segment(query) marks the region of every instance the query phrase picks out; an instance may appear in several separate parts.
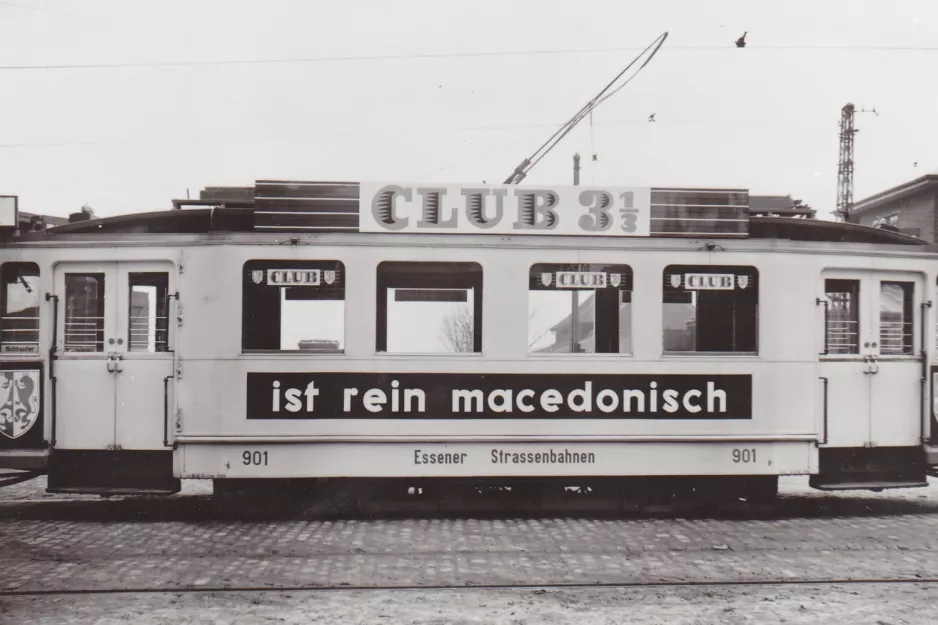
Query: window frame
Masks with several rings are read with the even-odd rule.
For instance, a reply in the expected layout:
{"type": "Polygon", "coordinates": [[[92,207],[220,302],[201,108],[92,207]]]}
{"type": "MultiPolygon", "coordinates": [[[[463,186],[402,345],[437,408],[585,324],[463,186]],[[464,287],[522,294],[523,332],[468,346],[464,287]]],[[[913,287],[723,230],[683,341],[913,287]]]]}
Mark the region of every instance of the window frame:
{"type": "MultiPolygon", "coordinates": [[[[125,354],[163,354],[172,352],[170,337],[169,308],[169,287],[170,275],[168,271],[128,271],[126,285],[121,285],[121,288],[126,288],[127,309],[126,313],[125,326],[121,331],[126,331],[125,354]],[[150,317],[135,317],[133,302],[134,289],[139,286],[144,287],[150,287],[155,289],[154,305],[154,350],[150,350],[148,344],[146,349],[133,349],[134,343],[134,321],[138,319],[146,319],[149,327],[150,317]],[[158,338],[162,332],[162,341],[158,338]],[[135,278],[141,281],[135,283],[135,278]]],[[[149,328],[148,326],[146,343],[149,343],[149,328]]]]}
{"type": "Polygon", "coordinates": [[[375,332],[374,355],[380,357],[410,356],[431,358],[448,357],[484,357],[484,332],[483,324],[484,286],[484,267],[477,261],[453,261],[421,260],[417,261],[387,260],[379,262],[375,269],[375,332]],[[410,351],[406,352],[388,352],[388,297],[390,289],[424,289],[434,287],[442,289],[473,289],[473,351],[431,352],[410,351]],[[414,280],[415,273],[408,269],[421,266],[435,269],[425,273],[420,279],[414,280]]]}
{"type": "MultiPolygon", "coordinates": [[[[116,279],[112,272],[95,268],[82,271],[65,271],[63,277],[62,329],[62,355],[77,355],[99,357],[107,353],[107,335],[109,326],[108,303],[108,281],[116,279]],[[69,277],[100,278],[97,282],[96,317],[79,317],[79,319],[100,319],[100,325],[96,326],[94,330],[96,347],[100,346],[100,349],[82,350],[69,350],[69,277]]],[[[89,331],[82,334],[90,334],[89,331]]]]}
{"type": "MultiPolygon", "coordinates": [[[[828,359],[860,357],[861,353],[861,326],[863,302],[862,298],[863,282],[860,278],[822,277],[826,303],[824,307],[824,351],[819,355],[828,359]],[[830,344],[830,317],[834,302],[830,297],[831,294],[850,294],[853,298],[853,318],[846,321],[856,325],[855,334],[855,351],[832,351],[830,344]],[[829,290],[828,283],[851,283],[852,290],[829,290]]],[[[841,289],[845,289],[847,284],[837,284],[841,289]]]]}
{"type": "Polygon", "coordinates": [[[241,354],[247,356],[264,356],[341,357],[346,354],[348,334],[347,271],[344,262],[338,259],[321,259],[250,258],[241,265],[241,354]],[[323,288],[341,289],[342,298],[321,298],[322,300],[342,301],[342,330],[341,349],[325,351],[263,347],[253,347],[251,341],[269,340],[272,333],[269,327],[265,329],[270,336],[256,330],[249,330],[252,319],[256,319],[254,311],[269,306],[275,301],[278,310],[277,325],[277,346],[282,340],[282,318],[283,312],[281,304],[285,299],[281,288],[276,288],[276,297],[270,296],[268,302],[248,296],[249,288],[261,287],[262,283],[255,281],[252,274],[257,271],[263,271],[263,286],[273,288],[274,285],[267,285],[268,271],[280,269],[306,271],[319,270],[320,286],[325,279],[323,274],[328,271],[336,271],[335,284],[323,288]]]}
{"type": "MultiPolygon", "coordinates": [[[[27,261],[8,261],[0,264],[0,356],[4,357],[13,356],[26,356],[34,358],[41,354],[42,330],[42,324],[41,269],[37,262],[27,261]],[[16,275],[23,278],[36,277],[35,287],[37,295],[35,322],[35,329],[29,328],[22,330],[26,332],[35,331],[36,343],[35,351],[7,351],[3,348],[11,343],[3,343],[4,329],[4,320],[7,316],[8,296],[7,285],[12,283],[6,281],[7,273],[11,271],[16,271],[16,275]]],[[[21,319],[29,319],[28,316],[21,319]]]]}
{"type": "MultiPolygon", "coordinates": [[[[617,351],[567,352],[544,352],[532,351],[529,343],[524,347],[527,357],[540,358],[590,358],[613,359],[634,357],[635,346],[632,320],[634,316],[634,268],[626,263],[584,262],[532,262],[527,270],[528,282],[526,307],[528,318],[526,325],[526,343],[530,342],[530,320],[531,295],[533,291],[548,290],[532,288],[540,273],[554,273],[561,271],[600,272],[608,274],[616,270],[623,270],[619,273],[621,283],[613,288],[619,293],[617,307],[622,305],[623,294],[627,294],[630,311],[628,333],[630,350],[626,351],[619,351],[621,338],[616,338],[617,351]],[[540,268],[550,271],[536,271],[540,268]]],[[[554,292],[581,292],[596,293],[597,289],[550,289],[554,292]]],[[[621,336],[621,327],[617,325],[616,337],[621,336]]],[[[594,303],[593,312],[595,337],[595,320],[596,312],[594,303]]],[[[613,286],[608,281],[606,286],[613,286]]]]}
{"type": "Polygon", "coordinates": [[[876,309],[877,345],[878,358],[889,360],[900,359],[906,360],[920,358],[921,354],[916,349],[916,338],[922,339],[917,336],[915,299],[916,295],[916,282],[911,280],[893,279],[877,279],[878,286],[876,294],[877,304],[876,309]],[[883,351],[884,342],[883,337],[884,324],[882,307],[883,287],[887,285],[898,286],[903,294],[902,300],[903,318],[908,316],[908,320],[903,320],[901,325],[909,327],[907,335],[904,326],[900,335],[904,348],[908,337],[908,353],[887,353],[883,351]]]}
{"type": "MultiPolygon", "coordinates": [[[[752,265],[697,265],[676,263],[667,265],[661,269],[661,293],[659,312],[662,323],[661,327],[662,333],[660,341],[662,358],[686,357],[718,357],[722,359],[737,358],[752,358],[760,356],[761,316],[760,312],[761,284],[759,267],[752,265]],[[738,278],[744,274],[749,276],[749,282],[745,288],[755,292],[754,319],[752,332],[753,350],[734,351],[681,351],[665,349],[665,316],[664,312],[665,298],[669,290],[668,277],[674,273],[713,274],[733,274],[734,278],[733,291],[742,290],[739,286],[738,278]]],[[[695,313],[695,325],[699,325],[697,313],[695,313]]]]}

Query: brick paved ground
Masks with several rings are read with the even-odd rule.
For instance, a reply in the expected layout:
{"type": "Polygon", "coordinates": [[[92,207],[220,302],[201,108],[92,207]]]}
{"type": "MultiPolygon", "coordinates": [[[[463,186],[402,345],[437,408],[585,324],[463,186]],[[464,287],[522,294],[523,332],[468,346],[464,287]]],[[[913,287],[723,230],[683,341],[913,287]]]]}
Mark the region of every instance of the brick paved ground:
{"type": "Polygon", "coordinates": [[[617,519],[581,513],[549,518],[429,518],[321,521],[301,505],[286,513],[241,515],[213,507],[208,484],[187,482],[182,493],[167,500],[46,495],[42,479],[0,490],[0,591],[160,589],[166,592],[67,596],[0,596],[0,623],[85,623],[241,622],[402,623],[575,623],[582,625],[605,623],[762,623],[769,622],[891,625],[934,622],[931,606],[938,597],[938,584],[831,586],[782,586],[513,590],[303,591],[172,593],[173,589],[328,587],[354,586],[528,584],[819,579],[938,578],[938,483],[922,489],[877,493],[820,493],[807,488],[804,478],[784,478],[778,504],[720,513],[692,513],[680,518],[658,518],[641,512],[617,519]]]}
{"type": "Polygon", "coordinates": [[[675,519],[632,518],[608,519],[585,516],[533,519],[431,519],[322,521],[308,519],[301,511],[292,518],[231,520],[209,512],[208,498],[194,485],[170,500],[118,501],[43,496],[36,486],[19,485],[0,504],[0,549],[7,566],[0,567],[0,590],[76,590],[251,586],[259,588],[330,586],[533,584],[600,582],[821,579],[938,578],[938,485],[914,491],[828,494],[806,490],[803,480],[787,480],[779,503],[756,517],[734,514],[732,519],[704,516],[675,519]]]}
{"type": "Polygon", "coordinates": [[[929,584],[894,585],[745,587],[508,590],[504,589],[368,591],[210,593],[170,593],[0,598],[0,622],[51,625],[132,623],[136,625],[162,625],[166,623],[211,623],[215,625],[258,623],[340,625],[367,624],[412,625],[626,625],[766,625],[771,623],[841,625],[927,625],[935,622],[933,607],[938,600],[938,587],[929,584]]]}

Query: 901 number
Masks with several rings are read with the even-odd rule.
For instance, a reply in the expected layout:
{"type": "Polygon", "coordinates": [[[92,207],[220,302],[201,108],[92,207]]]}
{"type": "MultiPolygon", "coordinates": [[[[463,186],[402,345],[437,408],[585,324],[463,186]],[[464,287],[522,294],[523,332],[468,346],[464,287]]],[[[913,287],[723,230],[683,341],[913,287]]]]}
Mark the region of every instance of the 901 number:
{"type": "Polygon", "coordinates": [[[254,451],[255,452],[245,451],[242,454],[243,465],[248,466],[268,466],[268,452],[254,451]]]}
{"type": "Polygon", "coordinates": [[[756,449],[734,449],[732,453],[733,463],[756,463],[756,449]]]}

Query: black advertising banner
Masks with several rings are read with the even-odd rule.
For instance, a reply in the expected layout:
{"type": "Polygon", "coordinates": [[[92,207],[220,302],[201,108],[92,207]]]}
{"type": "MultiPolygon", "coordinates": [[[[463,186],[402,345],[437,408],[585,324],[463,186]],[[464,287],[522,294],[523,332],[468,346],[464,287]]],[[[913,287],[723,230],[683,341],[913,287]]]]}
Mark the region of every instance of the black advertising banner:
{"type": "Polygon", "coordinates": [[[0,450],[19,449],[36,449],[45,447],[43,420],[43,385],[42,364],[37,362],[0,362],[0,450]]]}
{"type": "Polygon", "coordinates": [[[684,420],[752,418],[752,382],[751,375],[515,374],[411,373],[251,373],[247,374],[247,419],[260,419],[627,419],[684,420]]]}

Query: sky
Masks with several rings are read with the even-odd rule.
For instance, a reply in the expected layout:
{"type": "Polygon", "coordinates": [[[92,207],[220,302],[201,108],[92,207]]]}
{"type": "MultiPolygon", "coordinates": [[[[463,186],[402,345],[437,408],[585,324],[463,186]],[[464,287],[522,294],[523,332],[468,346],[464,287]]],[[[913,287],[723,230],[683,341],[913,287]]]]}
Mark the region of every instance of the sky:
{"type": "Polygon", "coordinates": [[[938,172],[938,1],[789,0],[783,3],[751,0],[598,1],[494,0],[455,1],[175,0],[126,2],[118,0],[13,0],[0,2],[0,193],[20,196],[20,210],[63,216],[89,203],[98,216],[170,208],[172,198],[196,197],[203,186],[250,185],[257,179],[499,183],[642,49],[666,31],[670,34],[659,54],[628,86],[606,102],[531,172],[526,184],[570,184],[573,153],[583,154],[582,184],[603,186],[690,186],[747,188],[754,194],[792,194],[827,215],[836,204],[839,117],[846,102],[878,113],[857,113],[855,197],[859,199],[929,172],[938,172]],[[737,49],[732,42],[747,31],[747,48],[737,49]]]}

